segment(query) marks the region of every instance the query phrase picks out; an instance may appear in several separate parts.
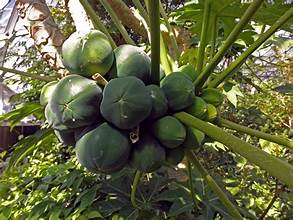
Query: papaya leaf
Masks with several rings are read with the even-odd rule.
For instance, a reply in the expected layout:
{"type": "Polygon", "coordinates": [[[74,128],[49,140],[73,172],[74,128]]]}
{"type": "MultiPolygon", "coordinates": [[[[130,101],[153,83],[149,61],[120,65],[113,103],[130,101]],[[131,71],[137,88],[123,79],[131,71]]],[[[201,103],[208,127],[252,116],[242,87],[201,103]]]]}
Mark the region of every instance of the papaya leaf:
{"type": "Polygon", "coordinates": [[[50,141],[50,137],[51,139],[53,135],[53,133],[52,129],[47,128],[49,129],[43,129],[39,130],[34,134],[29,136],[22,139],[16,144],[13,146],[14,150],[10,159],[9,162],[7,170],[10,170],[11,168],[16,166],[23,158],[27,156],[35,149],[39,147],[40,147],[46,143],[46,141],[50,141]]]}

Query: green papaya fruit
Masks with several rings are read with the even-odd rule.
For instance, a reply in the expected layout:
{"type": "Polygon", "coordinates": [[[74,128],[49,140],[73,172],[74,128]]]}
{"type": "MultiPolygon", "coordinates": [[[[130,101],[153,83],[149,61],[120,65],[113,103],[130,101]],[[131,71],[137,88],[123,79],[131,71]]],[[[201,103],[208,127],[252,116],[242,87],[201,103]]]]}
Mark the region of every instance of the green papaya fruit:
{"type": "Polygon", "coordinates": [[[178,71],[184,74],[190,78],[192,82],[195,81],[198,76],[199,75],[195,69],[195,67],[191,64],[186,64],[188,65],[184,65],[178,68],[180,69],[177,70],[180,70],[178,71]]]}
{"type": "Polygon", "coordinates": [[[45,108],[45,117],[50,127],[51,127],[56,130],[61,131],[65,131],[71,129],[69,128],[63,124],[58,120],[56,115],[52,110],[50,106],[51,105],[47,105],[45,108]]]}
{"type": "Polygon", "coordinates": [[[113,64],[114,58],[114,54],[111,45],[108,40],[107,36],[103,33],[97,30],[92,30],[87,33],[83,33],[75,32],[64,42],[62,46],[62,50],[63,64],[69,71],[86,77],[90,77],[96,73],[104,75],[108,72],[113,64]]]}
{"type": "Polygon", "coordinates": [[[184,141],[186,136],[186,132],[185,128],[179,120],[174,117],[170,116],[166,116],[162,118],[161,118],[153,123],[151,126],[151,130],[153,134],[159,141],[162,145],[168,148],[175,148],[181,145],[184,141]]]}
{"type": "Polygon", "coordinates": [[[115,57],[115,61],[113,65],[109,74],[109,79],[131,76],[135,76],[141,80],[146,84],[150,83],[151,74],[150,69],[150,65],[151,61],[149,56],[144,52],[142,48],[131,45],[125,44],[127,45],[122,45],[115,49],[114,51],[115,57]]]}
{"type": "Polygon", "coordinates": [[[149,117],[150,119],[154,119],[158,118],[162,116],[167,112],[168,108],[168,103],[163,91],[162,90],[159,86],[155,85],[149,85],[146,87],[152,99],[152,109],[149,117]]]}
{"type": "Polygon", "coordinates": [[[134,168],[139,170],[143,172],[152,172],[160,168],[163,164],[165,160],[165,151],[164,149],[155,138],[154,138],[149,135],[145,134],[141,136],[139,141],[134,146],[131,158],[131,164],[134,168]]]}
{"type": "Polygon", "coordinates": [[[186,127],[186,138],[183,144],[184,148],[191,149],[195,149],[201,147],[205,138],[205,134],[199,130],[191,127],[186,127]]]}
{"type": "Polygon", "coordinates": [[[128,160],[130,154],[131,148],[131,144],[129,140],[127,135],[105,122],[100,125],[96,128],[90,131],[85,134],[77,141],[76,146],[76,153],[79,163],[92,172],[98,173],[99,172],[108,173],[112,173],[121,170],[126,164],[128,160]]]}
{"type": "Polygon", "coordinates": [[[49,104],[52,111],[56,116],[57,120],[62,124],[69,128],[76,128],[84,126],[90,125],[100,120],[99,108],[102,97],[102,92],[101,88],[97,85],[95,81],[88,79],[78,75],[69,75],[60,80],[52,94],[49,104]]]}
{"type": "Polygon", "coordinates": [[[214,105],[216,107],[220,106],[223,102],[224,98],[223,94],[221,93],[219,89],[213,88],[208,88],[203,90],[201,97],[203,99],[208,103],[214,105]]]}
{"type": "Polygon", "coordinates": [[[182,147],[176,147],[178,148],[170,149],[166,149],[166,162],[170,164],[175,166],[176,165],[178,164],[183,160],[184,156],[184,148],[182,147]]]}
{"type": "Polygon", "coordinates": [[[75,146],[75,142],[74,133],[75,135],[74,131],[62,131],[54,130],[54,132],[56,136],[61,143],[65,145],[74,146],[75,146]]]}
{"type": "Polygon", "coordinates": [[[215,106],[211,104],[207,104],[207,114],[204,120],[211,122],[212,122],[217,118],[218,114],[218,112],[215,106]]]}
{"type": "Polygon", "coordinates": [[[53,81],[51,82],[50,82],[43,86],[43,87],[40,94],[40,103],[42,106],[46,106],[47,105],[58,82],[57,81],[53,81]]]}
{"type": "Polygon", "coordinates": [[[199,97],[195,97],[192,105],[185,109],[186,112],[198,118],[203,119],[206,117],[207,113],[207,104],[203,99],[199,97]]]}
{"type": "Polygon", "coordinates": [[[143,82],[139,79],[133,76],[126,77],[113,79],[105,86],[103,93],[103,97],[100,108],[101,112],[103,116],[107,121],[113,123],[117,127],[121,129],[129,129],[133,128],[148,117],[151,112],[152,108],[152,99],[146,87],[143,82]]]}
{"type": "Polygon", "coordinates": [[[161,87],[163,90],[165,94],[168,101],[168,105],[171,110],[174,111],[178,111],[183,109],[189,106],[193,103],[193,99],[195,98],[195,93],[193,84],[189,78],[189,77],[179,72],[175,72],[166,76],[161,82],[161,87]]]}

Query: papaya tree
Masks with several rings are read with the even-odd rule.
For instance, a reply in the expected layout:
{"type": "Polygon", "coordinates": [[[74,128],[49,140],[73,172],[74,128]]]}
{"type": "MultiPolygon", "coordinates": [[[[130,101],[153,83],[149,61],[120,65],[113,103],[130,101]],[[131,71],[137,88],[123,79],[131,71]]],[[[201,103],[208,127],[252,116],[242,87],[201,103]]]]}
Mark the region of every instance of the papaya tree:
{"type": "MultiPolygon", "coordinates": [[[[293,167],[288,159],[275,156],[241,138],[240,133],[280,145],[288,152],[292,152],[293,142],[287,138],[267,133],[236,123],[225,118],[229,106],[224,103],[228,100],[233,103],[229,92],[238,79],[245,79],[239,73],[242,67],[278,30],[289,31],[293,10],[288,3],[279,1],[273,3],[262,0],[255,0],[249,3],[225,0],[187,1],[167,14],[162,3],[157,0],[133,1],[131,2],[98,0],[98,6],[86,0],[79,0],[95,30],[77,30],[65,39],[51,17],[49,9],[43,1],[22,1],[17,2],[20,15],[29,21],[28,28],[42,54],[44,49],[54,48],[54,54],[50,53],[49,65],[56,67],[56,75],[52,78],[37,78],[48,82],[40,92],[40,103],[30,103],[1,116],[0,120],[14,125],[24,117],[33,114],[43,121],[41,129],[34,135],[21,139],[14,147],[4,176],[12,175],[20,164],[30,165],[24,159],[32,156],[43,146],[52,147],[52,151],[66,151],[71,159],[61,160],[41,171],[49,175],[49,179],[37,173],[42,184],[39,189],[40,195],[32,195],[36,201],[44,196],[43,189],[50,190],[51,196],[33,206],[32,213],[26,206],[21,217],[28,218],[71,219],[79,218],[117,219],[263,219],[268,213],[280,192],[279,185],[283,191],[291,191],[293,186],[293,167]],[[214,143],[224,146],[226,155],[230,153],[263,171],[277,182],[275,196],[266,209],[256,213],[247,211],[242,201],[236,200],[218,175],[212,174],[207,168],[209,157],[202,155],[203,149],[214,143]],[[98,12],[102,9],[124,42],[118,44],[108,25],[98,12]],[[180,32],[183,28],[192,38],[180,45],[180,32]],[[58,191],[62,191],[60,198],[66,210],[58,208],[58,191]],[[65,178],[60,174],[55,174],[56,170],[65,172],[65,178]],[[141,35],[141,39],[136,39],[131,32],[141,35]],[[57,74],[64,69],[67,74],[57,74]],[[66,187],[74,192],[71,196],[66,187]],[[59,177],[52,181],[53,174],[59,177]],[[137,11],[130,11],[130,6],[137,11]],[[74,186],[75,179],[79,183],[74,186]]],[[[4,218],[18,219],[19,216],[8,211],[1,213],[4,218]]],[[[3,197],[7,196],[10,186],[3,184],[3,197]]],[[[39,162],[51,160],[40,155],[36,156],[39,162]]],[[[9,70],[17,74],[22,74],[14,70],[9,70]]],[[[9,205],[5,203],[2,208],[9,205]]]]}

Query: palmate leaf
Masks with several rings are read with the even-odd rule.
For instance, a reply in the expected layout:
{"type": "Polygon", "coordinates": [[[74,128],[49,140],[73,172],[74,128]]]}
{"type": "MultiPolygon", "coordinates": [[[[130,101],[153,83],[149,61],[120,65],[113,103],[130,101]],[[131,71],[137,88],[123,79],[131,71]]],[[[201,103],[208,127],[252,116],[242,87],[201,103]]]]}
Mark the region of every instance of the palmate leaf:
{"type": "MultiPolygon", "coordinates": [[[[212,8],[212,13],[216,14],[218,21],[219,27],[223,26],[224,32],[224,38],[226,38],[232,30],[236,23],[236,18],[240,18],[249,6],[250,5],[246,3],[242,3],[238,0],[221,0],[217,1],[213,1],[212,8]]],[[[191,1],[187,3],[186,2],[185,6],[173,12],[170,16],[174,16],[177,23],[183,24],[186,22],[194,22],[190,28],[191,32],[195,34],[200,35],[202,22],[204,1],[199,1],[194,3],[194,1],[191,1]]],[[[285,4],[283,0],[276,0],[273,4],[268,2],[264,1],[263,5],[251,19],[251,20],[263,25],[273,25],[277,19],[283,15],[291,6],[289,3],[285,4]]],[[[246,44],[252,43],[253,35],[255,35],[255,32],[249,31],[243,35],[238,37],[247,43],[246,44]]],[[[292,17],[286,24],[282,26],[282,29],[291,32],[290,23],[291,25],[293,21],[292,17]]],[[[253,29],[248,26],[244,29],[249,30],[253,29]]],[[[211,34],[207,35],[211,37],[211,34]]],[[[208,41],[212,39],[207,39],[208,41]]]]}
{"type": "Polygon", "coordinates": [[[8,170],[12,169],[11,168],[16,166],[23,158],[27,156],[35,149],[39,147],[42,147],[47,142],[52,140],[49,139],[53,138],[53,130],[49,128],[45,129],[38,130],[35,134],[29,136],[22,139],[16,144],[13,146],[14,150],[8,164],[8,170]]]}

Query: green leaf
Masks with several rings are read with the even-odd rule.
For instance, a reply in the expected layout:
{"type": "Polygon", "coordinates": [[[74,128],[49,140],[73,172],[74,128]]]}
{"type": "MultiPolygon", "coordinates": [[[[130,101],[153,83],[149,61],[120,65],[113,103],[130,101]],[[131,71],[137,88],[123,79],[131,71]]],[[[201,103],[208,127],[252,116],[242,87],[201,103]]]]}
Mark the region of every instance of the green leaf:
{"type": "Polygon", "coordinates": [[[91,211],[85,215],[90,219],[97,218],[103,218],[103,216],[99,213],[101,212],[95,211],[91,211]]]}
{"type": "Polygon", "coordinates": [[[43,107],[38,103],[36,102],[32,102],[30,103],[26,103],[15,109],[7,113],[0,116],[0,125],[4,122],[8,122],[12,130],[13,126],[14,127],[22,120],[26,117],[35,113],[37,113],[41,111],[43,111],[43,107]]]}
{"type": "Polygon", "coordinates": [[[9,164],[7,169],[10,170],[11,168],[16,166],[21,160],[35,149],[45,144],[45,142],[52,138],[53,133],[52,129],[43,129],[39,130],[34,134],[27,137],[19,141],[17,144],[13,146],[14,150],[12,155],[9,161],[9,164]]]}

